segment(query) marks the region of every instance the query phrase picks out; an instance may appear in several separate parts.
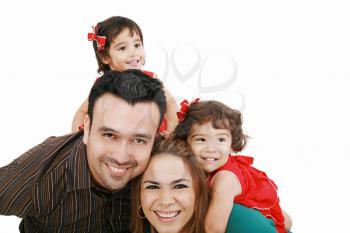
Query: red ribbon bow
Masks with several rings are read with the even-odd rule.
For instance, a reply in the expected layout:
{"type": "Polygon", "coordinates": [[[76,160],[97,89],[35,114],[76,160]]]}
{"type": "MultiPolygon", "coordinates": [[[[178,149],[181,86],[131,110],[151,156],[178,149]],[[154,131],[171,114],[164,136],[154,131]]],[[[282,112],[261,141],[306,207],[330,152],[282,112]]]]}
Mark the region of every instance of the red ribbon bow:
{"type": "Polygon", "coordinates": [[[98,50],[104,50],[104,47],[106,43],[106,37],[104,36],[99,36],[96,34],[97,28],[92,26],[93,30],[93,32],[89,33],[88,34],[88,39],[89,41],[93,40],[97,42],[97,46],[98,50]]]}
{"type": "Polygon", "coordinates": [[[185,114],[186,114],[188,110],[191,105],[199,102],[199,98],[195,98],[197,99],[192,100],[190,104],[186,99],[181,102],[180,105],[180,111],[177,112],[177,116],[180,122],[182,122],[185,118],[185,114]]]}

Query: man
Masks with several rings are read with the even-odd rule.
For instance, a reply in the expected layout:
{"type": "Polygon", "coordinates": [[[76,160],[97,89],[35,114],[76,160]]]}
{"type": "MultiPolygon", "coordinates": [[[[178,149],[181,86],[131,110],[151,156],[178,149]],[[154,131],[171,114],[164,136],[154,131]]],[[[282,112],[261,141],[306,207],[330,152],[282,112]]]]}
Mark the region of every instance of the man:
{"type": "Polygon", "coordinates": [[[160,81],[150,78],[136,69],[123,72],[114,71],[107,73],[97,80],[90,91],[88,113],[84,121],[84,130],[77,133],[60,137],[51,137],[28,151],[8,165],[0,169],[0,215],[15,215],[23,219],[20,225],[21,232],[127,232],[129,228],[130,210],[130,192],[129,181],[142,173],[147,165],[153,144],[166,107],[163,88],[160,81]]]}

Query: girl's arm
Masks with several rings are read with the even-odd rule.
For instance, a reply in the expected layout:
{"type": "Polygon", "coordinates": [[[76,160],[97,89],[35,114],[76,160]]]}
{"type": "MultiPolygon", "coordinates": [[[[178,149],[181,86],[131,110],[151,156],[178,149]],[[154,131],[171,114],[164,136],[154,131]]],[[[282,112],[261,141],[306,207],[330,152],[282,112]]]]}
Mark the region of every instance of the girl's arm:
{"type": "Polygon", "coordinates": [[[226,230],[227,224],[233,205],[234,201],[234,197],[241,193],[241,186],[237,176],[231,172],[227,171],[222,171],[216,175],[212,181],[212,197],[210,203],[208,212],[206,216],[205,222],[205,226],[206,232],[215,233],[224,233],[226,230]]]}
{"type": "Polygon", "coordinates": [[[289,214],[282,209],[282,213],[284,217],[285,221],[284,219],[285,229],[287,230],[291,230],[292,226],[292,220],[289,214]]]}
{"type": "Polygon", "coordinates": [[[176,101],[170,92],[164,88],[167,104],[166,112],[165,113],[167,121],[167,132],[170,134],[175,128],[178,123],[177,112],[179,109],[178,105],[176,101]]]}
{"type": "MultiPolygon", "coordinates": [[[[165,113],[167,120],[167,135],[163,135],[165,136],[169,135],[175,128],[178,123],[177,112],[179,109],[178,105],[175,99],[169,91],[165,88],[164,89],[167,105],[166,111],[165,113]]],[[[158,75],[154,73],[152,77],[155,78],[159,79],[158,75]]]]}
{"type": "Polygon", "coordinates": [[[79,108],[75,114],[73,120],[71,129],[72,133],[79,131],[79,126],[81,126],[83,124],[85,115],[87,114],[88,106],[88,99],[86,99],[79,108]]]}

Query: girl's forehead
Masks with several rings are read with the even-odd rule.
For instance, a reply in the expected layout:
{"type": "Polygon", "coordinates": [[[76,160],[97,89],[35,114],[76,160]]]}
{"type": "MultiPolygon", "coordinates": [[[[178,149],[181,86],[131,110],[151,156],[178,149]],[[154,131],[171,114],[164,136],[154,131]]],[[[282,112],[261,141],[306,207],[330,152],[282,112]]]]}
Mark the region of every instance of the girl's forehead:
{"type": "MultiPolygon", "coordinates": [[[[227,130],[227,128],[225,127],[215,127],[215,125],[218,125],[218,122],[217,120],[216,122],[209,120],[211,121],[199,122],[194,122],[191,127],[191,130],[195,130],[208,129],[223,130],[227,130]]],[[[219,124],[221,126],[221,125],[224,126],[222,122],[221,124],[219,124]]],[[[221,120],[219,121],[223,121],[225,120],[221,120]]]]}
{"type": "Polygon", "coordinates": [[[140,32],[136,30],[138,29],[135,28],[126,26],[122,28],[118,33],[114,35],[114,39],[115,38],[122,34],[126,34],[130,36],[130,37],[135,36],[141,37],[140,36],[140,32]]]}

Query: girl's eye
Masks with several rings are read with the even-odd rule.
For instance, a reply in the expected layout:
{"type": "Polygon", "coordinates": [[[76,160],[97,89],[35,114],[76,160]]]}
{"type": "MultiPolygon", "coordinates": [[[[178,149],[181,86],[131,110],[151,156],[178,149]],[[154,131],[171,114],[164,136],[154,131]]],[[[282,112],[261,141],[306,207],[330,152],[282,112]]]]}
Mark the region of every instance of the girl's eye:
{"type": "Polygon", "coordinates": [[[195,141],[198,142],[205,142],[205,139],[203,138],[195,138],[195,141]]]}
{"type": "Polygon", "coordinates": [[[126,49],[126,47],[124,46],[120,47],[117,49],[122,51],[126,49]]]}
{"type": "Polygon", "coordinates": [[[146,189],[158,189],[160,188],[156,185],[149,185],[144,188],[146,189]]]}
{"type": "Polygon", "coordinates": [[[188,186],[184,184],[178,184],[174,186],[175,189],[179,189],[188,188],[188,186]]]}
{"type": "Polygon", "coordinates": [[[227,140],[224,138],[218,138],[218,141],[221,142],[225,142],[227,140]]]}
{"type": "Polygon", "coordinates": [[[136,49],[137,48],[142,46],[142,44],[138,43],[139,44],[135,44],[136,49]]]}

